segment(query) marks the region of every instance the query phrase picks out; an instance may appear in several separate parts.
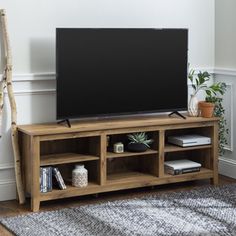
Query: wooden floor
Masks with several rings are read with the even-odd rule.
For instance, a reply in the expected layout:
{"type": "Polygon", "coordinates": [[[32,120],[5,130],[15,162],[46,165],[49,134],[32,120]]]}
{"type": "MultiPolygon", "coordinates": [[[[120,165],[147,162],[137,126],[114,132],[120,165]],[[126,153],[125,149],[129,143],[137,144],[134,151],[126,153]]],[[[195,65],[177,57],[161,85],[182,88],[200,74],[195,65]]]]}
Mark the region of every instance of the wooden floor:
{"type": "MultiPolygon", "coordinates": [[[[121,199],[126,199],[136,197],[140,197],[149,194],[160,193],[164,193],[183,190],[189,190],[203,186],[209,186],[210,182],[207,180],[199,180],[196,181],[181,183],[156,186],[152,188],[150,187],[135,189],[122,191],[118,191],[109,193],[103,193],[98,195],[94,195],[65,199],[53,201],[49,201],[41,203],[40,209],[41,213],[43,211],[54,210],[62,208],[75,206],[79,206],[87,204],[92,204],[104,202],[109,200],[110,201],[121,199]]],[[[25,205],[18,205],[16,200],[0,202],[0,217],[13,216],[25,214],[30,213],[30,204],[29,199],[25,205]]],[[[220,185],[225,185],[227,184],[236,183],[236,179],[232,179],[224,176],[220,176],[219,181],[220,185]]],[[[13,235],[2,226],[0,224],[0,236],[11,236],[13,235]]]]}

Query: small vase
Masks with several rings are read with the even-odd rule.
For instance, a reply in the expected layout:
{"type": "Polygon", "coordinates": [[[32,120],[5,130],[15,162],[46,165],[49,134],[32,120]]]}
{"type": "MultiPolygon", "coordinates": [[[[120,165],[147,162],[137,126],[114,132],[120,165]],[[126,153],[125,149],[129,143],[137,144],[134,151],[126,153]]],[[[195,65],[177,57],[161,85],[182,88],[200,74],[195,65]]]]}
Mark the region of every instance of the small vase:
{"type": "Polygon", "coordinates": [[[189,102],[188,109],[189,116],[196,117],[199,115],[198,103],[198,99],[197,99],[196,95],[191,95],[189,102]]]}
{"type": "Polygon", "coordinates": [[[87,169],[85,169],[84,165],[76,165],[75,169],[72,172],[72,186],[77,187],[81,187],[79,188],[86,187],[88,184],[88,173],[87,169]]]}
{"type": "Polygon", "coordinates": [[[213,117],[215,104],[214,103],[206,102],[202,102],[204,101],[200,102],[199,103],[200,115],[205,118],[209,118],[213,117]]]}

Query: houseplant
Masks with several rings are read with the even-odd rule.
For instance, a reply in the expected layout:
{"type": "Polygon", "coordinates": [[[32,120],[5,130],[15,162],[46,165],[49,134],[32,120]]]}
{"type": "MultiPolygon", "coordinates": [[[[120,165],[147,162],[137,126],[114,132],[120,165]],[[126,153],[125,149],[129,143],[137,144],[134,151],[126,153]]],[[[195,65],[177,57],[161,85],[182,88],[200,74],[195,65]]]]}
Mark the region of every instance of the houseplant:
{"type": "MultiPolygon", "coordinates": [[[[215,113],[214,111],[218,109],[219,109],[220,104],[222,107],[222,100],[223,102],[222,96],[226,91],[226,84],[221,82],[217,82],[206,88],[205,89],[206,94],[205,101],[201,101],[199,104],[199,108],[201,112],[201,116],[208,118],[212,117],[215,113]]],[[[217,117],[219,114],[217,115],[216,113],[217,117]]]]}
{"type": "Polygon", "coordinates": [[[214,83],[210,85],[206,84],[210,79],[210,74],[206,71],[202,72],[200,71],[195,78],[195,75],[194,77],[195,72],[194,70],[190,70],[188,77],[191,82],[192,90],[193,88],[193,93],[191,96],[188,109],[189,111],[189,115],[192,116],[198,116],[199,114],[199,109],[201,112],[201,116],[206,117],[208,118],[212,116],[214,112],[215,102],[215,98],[219,98],[225,93],[226,89],[226,84],[221,82],[214,83]],[[196,96],[199,91],[201,91],[201,90],[205,91],[206,96],[205,101],[198,102],[197,96],[196,96]]]}
{"type": "MultiPolygon", "coordinates": [[[[194,70],[190,70],[188,77],[190,79],[192,87],[194,91],[193,95],[191,95],[196,97],[197,93],[201,90],[205,91],[206,96],[204,101],[198,102],[198,106],[200,110],[201,116],[206,117],[210,117],[214,116],[219,117],[219,135],[218,133],[219,139],[219,154],[223,154],[224,152],[224,145],[227,144],[227,140],[225,136],[228,132],[228,130],[226,127],[225,111],[222,104],[223,100],[222,96],[226,91],[226,84],[221,82],[217,82],[210,85],[207,85],[207,83],[210,79],[210,75],[207,71],[198,73],[196,78],[194,78],[195,71],[194,70]],[[209,109],[212,111],[205,111],[209,109]]],[[[197,109],[197,113],[199,114],[198,107],[197,109]]],[[[191,113],[191,111],[188,112],[191,113]]]]}
{"type": "Polygon", "coordinates": [[[129,151],[136,152],[143,152],[150,148],[150,144],[154,141],[152,139],[148,139],[148,137],[146,133],[144,132],[139,132],[141,133],[137,133],[129,134],[127,135],[129,142],[127,147],[129,151]]]}

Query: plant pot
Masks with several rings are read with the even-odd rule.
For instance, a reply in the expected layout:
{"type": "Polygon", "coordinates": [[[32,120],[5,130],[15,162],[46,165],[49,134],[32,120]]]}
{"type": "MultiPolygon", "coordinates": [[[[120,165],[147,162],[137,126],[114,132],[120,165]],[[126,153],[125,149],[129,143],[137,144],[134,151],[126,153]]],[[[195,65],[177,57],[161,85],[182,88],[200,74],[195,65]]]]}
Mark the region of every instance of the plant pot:
{"type": "Polygon", "coordinates": [[[191,95],[188,106],[188,112],[189,116],[196,117],[199,115],[199,110],[198,103],[199,103],[197,98],[196,95],[191,95]]]}
{"type": "Polygon", "coordinates": [[[147,150],[148,148],[147,146],[142,143],[129,143],[127,147],[130,152],[143,152],[147,150]]]}
{"type": "Polygon", "coordinates": [[[199,101],[199,107],[201,116],[206,118],[210,118],[213,117],[215,104],[213,103],[201,101],[200,103],[199,101]]]}

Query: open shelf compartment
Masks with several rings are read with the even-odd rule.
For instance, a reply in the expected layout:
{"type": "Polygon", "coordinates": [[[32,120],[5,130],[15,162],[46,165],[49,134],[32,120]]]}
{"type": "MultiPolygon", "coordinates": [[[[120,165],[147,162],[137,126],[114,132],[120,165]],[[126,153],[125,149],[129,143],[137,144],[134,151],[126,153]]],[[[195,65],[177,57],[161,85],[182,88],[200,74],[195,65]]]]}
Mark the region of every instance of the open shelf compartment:
{"type": "MultiPolygon", "coordinates": [[[[190,150],[207,149],[212,147],[212,144],[190,146],[186,147],[182,147],[171,143],[168,143],[168,137],[173,136],[192,135],[198,135],[205,136],[211,138],[212,138],[212,127],[199,127],[195,128],[186,128],[182,129],[166,130],[165,135],[165,147],[164,151],[167,152],[174,152],[190,150]]],[[[210,141],[213,142],[213,140],[210,141]]]]}
{"type": "MultiPolygon", "coordinates": [[[[200,174],[205,173],[208,171],[210,174],[213,170],[213,164],[211,160],[212,156],[212,150],[210,147],[206,147],[204,148],[200,147],[199,149],[190,149],[186,150],[186,151],[182,149],[182,151],[170,152],[165,153],[165,161],[181,160],[185,159],[193,161],[201,164],[200,173],[199,171],[190,173],[181,174],[181,176],[184,176],[190,174],[198,173],[200,174]]],[[[170,175],[165,172],[165,176],[171,176],[175,177],[178,175],[170,175]]]]}
{"type": "Polygon", "coordinates": [[[144,155],[132,156],[127,156],[126,158],[122,158],[108,159],[107,162],[107,183],[116,182],[129,181],[140,180],[144,180],[147,178],[153,178],[158,176],[158,158],[156,152],[148,155],[142,154],[144,155]]]}
{"type": "Polygon", "coordinates": [[[100,136],[94,136],[92,137],[87,137],[70,139],[54,140],[45,141],[41,141],[40,150],[40,157],[41,155],[40,164],[41,166],[52,165],[56,165],[68,163],[84,162],[85,161],[99,160],[100,156],[100,136]]]}
{"type": "Polygon", "coordinates": [[[59,191],[65,192],[70,191],[72,191],[72,189],[77,189],[76,191],[80,190],[81,191],[88,189],[94,186],[99,186],[99,176],[98,161],[96,160],[89,160],[91,161],[77,162],[73,163],[73,162],[65,164],[60,163],[60,165],[53,165],[53,167],[57,167],[64,181],[67,188],[63,190],[59,188],[59,186],[54,176],[53,177],[53,189],[51,192],[41,193],[41,195],[50,195],[59,191]],[[73,187],[72,184],[72,172],[75,167],[76,164],[84,165],[88,172],[88,186],[81,188],[73,187]]]}
{"type": "Polygon", "coordinates": [[[136,156],[140,156],[156,154],[158,153],[158,148],[159,144],[158,137],[158,131],[151,131],[145,132],[148,138],[153,140],[153,143],[150,144],[150,148],[147,149],[147,151],[141,152],[132,152],[128,150],[128,145],[129,141],[127,136],[128,134],[139,133],[143,131],[137,132],[138,131],[134,132],[130,131],[129,133],[113,134],[107,136],[107,152],[106,156],[108,159],[111,158],[118,158],[136,156]],[[115,153],[113,149],[113,145],[118,142],[119,142],[123,143],[124,147],[124,152],[122,153],[115,153]]]}

